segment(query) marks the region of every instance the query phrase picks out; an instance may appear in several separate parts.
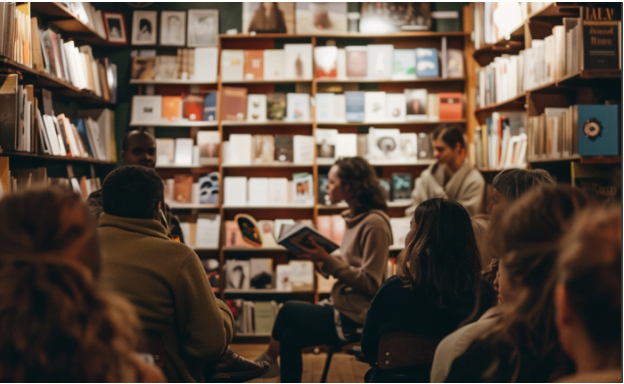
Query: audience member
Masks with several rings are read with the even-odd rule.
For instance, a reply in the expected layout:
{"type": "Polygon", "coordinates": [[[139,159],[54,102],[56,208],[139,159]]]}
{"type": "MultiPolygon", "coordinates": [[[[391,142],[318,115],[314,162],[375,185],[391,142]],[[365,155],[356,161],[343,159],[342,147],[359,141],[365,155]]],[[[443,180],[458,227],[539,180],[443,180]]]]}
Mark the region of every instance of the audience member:
{"type": "Polygon", "coordinates": [[[346,200],[349,209],[342,214],[346,223],[346,227],[340,250],[340,256],[331,256],[317,244],[315,249],[303,249],[308,253],[301,257],[315,262],[323,274],[334,276],[338,280],[333,287],[329,302],[324,302],[319,305],[289,300],[281,309],[275,322],[269,347],[256,361],[268,361],[275,367],[278,353],[280,357],[281,382],[301,382],[302,362],[301,351],[304,347],[323,344],[333,345],[343,341],[358,341],[359,331],[366,318],[366,312],[374,295],[382,282],[387,260],[389,247],[392,243],[392,236],[384,193],[373,168],[362,157],[339,159],[329,170],[327,192],[333,204],[346,200]]]}
{"type": "Polygon", "coordinates": [[[492,182],[493,192],[487,208],[488,213],[494,214],[505,206],[521,197],[533,187],[544,184],[551,185],[555,183],[547,171],[540,169],[531,170],[521,169],[507,169],[498,173],[494,178],[492,182]]]}
{"type": "Polygon", "coordinates": [[[4,382],[164,382],[164,376],[159,369],[141,360],[135,351],[138,322],[130,304],[121,298],[98,290],[94,281],[100,270],[100,257],[94,221],[78,194],[66,190],[50,188],[29,190],[5,196],[0,203],[0,309],[0,380],[4,382]]]}
{"type": "MultiPolygon", "coordinates": [[[[486,325],[482,322],[476,322],[481,329],[477,334],[482,336],[473,342],[464,353],[455,359],[445,380],[449,382],[547,382],[555,380],[570,372],[571,364],[564,354],[558,341],[554,321],[553,298],[556,279],[556,265],[559,242],[577,212],[586,205],[586,196],[581,190],[566,186],[542,185],[534,188],[500,214],[495,214],[491,239],[496,253],[500,255],[499,274],[499,294],[504,306],[499,317],[486,325]]],[[[433,370],[432,375],[437,381],[445,375],[433,370]]],[[[448,366],[449,362],[445,361],[440,366],[448,366]]],[[[446,358],[440,349],[441,358],[446,358]]]]}
{"type": "Polygon", "coordinates": [[[575,220],[573,227],[562,242],[562,250],[559,261],[559,279],[555,294],[556,320],[560,343],[566,354],[574,361],[576,374],[561,379],[565,382],[622,382],[622,352],[621,348],[622,334],[622,225],[621,206],[616,204],[595,209],[588,209],[575,220]]]}
{"type": "Polygon", "coordinates": [[[171,240],[167,235],[167,231],[158,218],[162,217],[163,183],[158,174],[150,168],[139,166],[123,166],[111,172],[104,181],[102,193],[104,213],[100,215],[98,232],[101,240],[102,256],[102,283],[107,288],[120,293],[135,305],[145,331],[157,334],[164,345],[166,357],[164,371],[168,380],[174,382],[199,382],[211,377],[204,370],[211,373],[213,379],[245,378],[250,379],[264,373],[270,367],[244,360],[228,347],[233,335],[233,318],[228,306],[214,296],[202,264],[194,251],[185,245],[171,240]],[[218,360],[219,365],[212,369],[218,360]]]}
{"type": "Polygon", "coordinates": [[[412,193],[413,205],[405,210],[406,215],[411,216],[421,202],[433,198],[447,198],[458,202],[463,205],[471,216],[478,213],[482,201],[485,182],[480,172],[472,167],[466,159],[466,143],[462,130],[457,127],[447,127],[442,125],[435,129],[431,134],[432,140],[433,154],[437,162],[421,173],[420,177],[416,179],[414,189],[412,193]]]}
{"type": "Polygon", "coordinates": [[[362,351],[369,361],[377,362],[372,371],[371,382],[428,382],[435,347],[441,339],[457,328],[458,324],[470,317],[479,300],[481,286],[480,273],[481,267],[479,254],[468,213],[461,205],[449,200],[436,198],[425,201],[418,206],[411,221],[411,229],[405,240],[405,249],[399,256],[397,263],[397,274],[386,281],[375,296],[367,315],[362,337],[362,351]]]}
{"type": "MultiPolygon", "coordinates": [[[[157,154],[156,149],[156,140],[148,131],[142,130],[133,130],[126,133],[123,138],[121,155],[124,165],[139,165],[154,169],[156,165],[157,154]]],[[[185,240],[183,237],[179,219],[174,215],[168,205],[163,203],[164,218],[157,218],[162,221],[168,231],[169,236],[173,239],[179,239],[184,244],[185,240]]],[[[101,189],[92,193],[87,200],[87,204],[92,214],[98,219],[103,210],[102,191],[101,189]]]]}

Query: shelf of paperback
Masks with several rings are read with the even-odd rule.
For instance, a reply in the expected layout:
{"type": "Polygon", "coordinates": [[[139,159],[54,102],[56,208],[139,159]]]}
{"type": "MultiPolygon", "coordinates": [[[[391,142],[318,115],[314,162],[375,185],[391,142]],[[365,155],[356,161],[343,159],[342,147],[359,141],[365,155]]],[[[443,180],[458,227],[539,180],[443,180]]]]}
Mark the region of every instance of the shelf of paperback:
{"type": "Polygon", "coordinates": [[[31,2],[31,9],[44,15],[49,18],[56,19],[50,22],[61,31],[81,35],[81,37],[88,38],[90,44],[106,45],[110,45],[106,38],[101,11],[95,11],[89,3],[72,3],[78,5],[83,14],[82,17],[92,21],[100,31],[81,20],[77,14],[73,12],[64,5],[69,3],[51,2],[31,2]]]}
{"type": "Polygon", "coordinates": [[[129,126],[134,127],[196,127],[217,127],[218,123],[215,121],[195,121],[185,120],[183,121],[178,121],[172,122],[168,121],[158,122],[138,122],[134,121],[130,122],[129,126]]]}
{"type": "MultiPolygon", "coordinates": [[[[433,160],[420,160],[412,162],[398,161],[392,161],[390,160],[386,161],[374,160],[370,160],[369,162],[371,166],[386,166],[390,167],[397,166],[428,166],[435,163],[437,161],[433,160]]],[[[335,163],[336,159],[327,159],[321,158],[317,160],[317,166],[330,167],[335,163]]]]}
{"type": "Polygon", "coordinates": [[[260,79],[256,80],[250,79],[243,79],[239,80],[225,80],[220,83],[227,85],[231,85],[238,84],[236,85],[255,84],[268,84],[285,83],[289,84],[294,83],[312,83],[313,79],[286,79],[264,80],[260,79]]]}
{"type": "Polygon", "coordinates": [[[221,125],[225,127],[228,126],[234,127],[241,126],[269,126],[267,127],[276,126],[309,126],[313,124],[312,122],[292,121],[279,120],[259,121],[245,121],[225,120],[221,122],[221,125]]]}
{"type": "Polygon", "coordinates": [[[186,80],[178,79],[168,80],[164,79],[156,80],[131,79],[129,84],[138,85],[213,85],[218,83],[216,82],[210,82],[199,80],[186,80]]]}
{"type": "Polygon", "coordinates": [[[369,126],[423,126],[431,125],[452,124],[466,124],[465,118],[460,120],[434,120],[412,121],[394,121],[372,122],[333,122],[317,121],[317,126],[327,127],[329,126],[334,127],[369,126]]]}
{"type": "Polygon", "coordinates": [[[194,164],[190,164],[186,165],[182,164],[165,164],[161,165],[161,164],[156,165],[156,169],[192,169],[213,168],[218,167],[219,164],[217,159],[217,161],[212,162],[208,163],[194,164]]]}
{"type": "Polygon", "coordinates": [[[61,156],[32,153],[30,152],[14,151],[8,151],[0,149],[0,156],[12,156],[21,157],[38,158],[48,160],[67,162],[83,163],[88,164],[93,164],[112,165],[117,162],[97,160],[92,158],[79,157],[61,156]]]}

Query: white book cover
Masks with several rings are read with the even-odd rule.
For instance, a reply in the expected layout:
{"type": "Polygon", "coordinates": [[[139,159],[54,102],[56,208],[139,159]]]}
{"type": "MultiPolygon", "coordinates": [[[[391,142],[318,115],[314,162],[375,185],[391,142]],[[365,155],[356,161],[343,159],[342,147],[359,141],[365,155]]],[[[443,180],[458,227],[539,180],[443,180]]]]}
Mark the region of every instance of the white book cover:
{"type": "Polygon", "coordinates": [[[269,178],[269,205],[284,205],[288,198],[288,179],[284,178],[269,178]]]}
{"type": "Polygon", "coordinates": [[[335,95],[332,93],[317,93],[315,96],[315,104],[316,122],[335,122],[334,113],[334,107],[335,95]]]}
{"type": "Polygon", "coordinates": [[[275,277],[276,290],[281,291],[292,291],[292,288],[290,276],[290,266],[283,264],[277,264],[276,267],[276,279],[275,277]]]}
{"type": "Polygon", "coordinates": [[[347,77],[347,61],[346,50],[343,48],[339,48],[337,52],[337,78],[340,79],[346,79],[347,77]]]}
{"type": "Polygon", "coordinates": [[[403,217],[399,218],[390,218],[390,224],[394,242],[392,246],[399,247],[405,247],[405,239],[410,230],[410,226],[411,218],[409,217],[403,217]]]}
{"type": "Polygon", "coordinates": [[[314,47],[314,57],[315,77],[320,78],[336,78],[337,60],[337,52],[338,50],[336,46],[320,46],[318,47],[314,47]]]}
{"type": "Polygon", "coordinates": [[[311,80],[313,76],[312,65],[312,53],[313,51],[312,44],[284,44],[285,58],[285,78],[288,80],[311,80]]]}
{"type": "Polygon", "coordinates": [[[175,138],[175,165],[193,165],[193,139],[187,138],[175,138]]]}
{"type": "Polygon", "coordinates": [[[198,131],[196,136],[197,144],[199,148],[199,152],[200,162],[201,163],[210,159],[218,159],[219,155],[220,133],[217,131],[198,131]]]}
{"type": "Polygon", "coordinates": [[[225,49],[221,51],[221,78],[223,82],[232,81],[243,81],[244,65],[244,50],[231,50],[225,49]]]}
{"type": "Polygon", "coordinates": [[[228,154],[228,158],[227,165],[250,165],[252,162],[252,134],[231,134],[229,138],[229,145],[230,149],[228,154]]]}
{"type": "Polygon", "coordinates": [[[173,164],[175,160],[175,139],[169,138],[157,138],[156,141],[157,159],[156,164],[160,166],[165,165],[173,164]]]}
{"type": "Polygon", "coordinates": [[[227,289],[239,289],[246,290],[250,289],[250,264],[249,260],[226,260],[226,271],[227,289]]]}
{"type": "Polygon", "coordinates": [[[338,134],[337,137],[336,154],[336,158],[357,157],[357,134],[338,134]]]}
{"type": "Polygon", "coordinates": [[[287,120],[297,122],[311,122],[310,111],[310,95],[303,93],[287,93],[287,120]]]}
{"type": "Polygon", "coordinates": [[[198,217],[196,227],[196,245],[197,247],[218,249],[219,245],[221,218],[219,214],[199,214],[198,217]]]}
{"type": "Polygon", "coordinates": [[[417,161],[417,137],[416,133],[400,133],[400,146],[402,157],[405,162],[411,163],[417,161]]]}
{"type": "Polygon", "coordinates": [[[265,80],[280,80],[285,79],[285,51],[282,49],[266,49],[263,53],[264,68],[263,68],[265,80]]]}
{"type": "Polygon", "coordinates": [[[392,122],[406,122],[406,103],[405,94],[386,94],[386,117],[385,121],[392,122]]]}
{"type": "Polygon", "coordinates": [[[407,80],[416,78],[416,55],[414,49],[395,49],[393,53],[393,59],[394,61],[392,79],[395,80],[407,80]]]}
{"type": "Polygon", "coordinates": [[[313,176],[310,174],[294,174],[293,177],[293,201],[298,204],[307,204],[311,203],[314,199],[314,187],[313,176]]]}
{"type": "Polygon", "coordinates": [[[217,61],[219,56],[218,47],[195,47],[194,70],[193,79],[204,81],[207,83],[217,83],[217,74],[218,68],[217,61]]]}
{"type": "Polygon", "coordinates": [[[250,122],[265,122],[267,115],[267,99],[266,95],[262,94],[248,94],[247,99],[247,120],[250,122]]]}
{"type": "Polygon", "coordinates": [[[50,142],[50,148],[53,155],[60,156],[61,154],[61,144],[59,143],[58,136],[55,129],[52,117],[48,115],[43,115],[43,120],[47,135],[50,142]]]}
{"type": "Polygon", "coordinates": [[[283,227],[286,226],[294,225],[295,221],[292,219],[275,219],[274,222],[274,236],[277,240],[279,238],[283,227]]]}
{"type": "Polygon", "coordinates": [[[335,95],[334,100],[334,122],[345,122],[346,120],[346,99],[344,94],[339,94],[341,95],[335,95]]]}
{"type": "Polygon", "coordinates": [[[294,135],[293,140],[293,162],[296,164],[313,164],[314,160],[314,149],[315,141],[313,136],[294,135]]]}
{"type": "Polygon", "coordinates": [[[135,123],[158,123],[162,121],[161,106],[162,108],[162,96],[133,96],[132,103],[132,117],[131,121],[135,123]]]}
{"type": "Polygon", "coordinates": [[[247,204],[247,177],[236,177],[228,176],[224,178],[224,206],[243,206],[247,204]]]}
{"type": "Polygon", "coordinates": [[[338,134],[338,129],[316,129],[315,134],[317,149],[317,157],[320,159],[332,159],[336,158],[336,149],[338,134]]]}
{"type": "Polygon", "coordinates": [[[386,92],[365,92],[365,96],[364,101],[365,106],[364,110],[365,114],[364,121],[367,122],[384,122],[386,119],[386,92]]]}
{"type": "Polygon", "coordinates": [[[384,161],[389,160],[396,160],[401,158],[400,137],[400,129],[383,129],[369,128],[369,154],[372,160],[384,161]]]}
{"type": "Polygon", "coordinates": [[[367,77],[381,79],[390,79],[392,78],[394,62],[393,51],[394,50],[393,45],[389,44],[368,44],[367,61],[367,77]]]}
{"type": "Polygon", "coordinates": [[[250,206],[264,206],[268,205],[269,199],[269,178],[262,178],[250,177],[248,183],[248,202],[250,206]]]}

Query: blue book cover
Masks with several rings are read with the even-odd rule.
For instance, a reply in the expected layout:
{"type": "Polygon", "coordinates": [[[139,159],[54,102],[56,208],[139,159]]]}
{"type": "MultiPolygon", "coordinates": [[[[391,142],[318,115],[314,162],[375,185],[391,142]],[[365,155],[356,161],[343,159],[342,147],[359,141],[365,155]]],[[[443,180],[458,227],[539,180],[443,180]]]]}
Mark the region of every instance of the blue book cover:
{"type": "Polygon", "coordinates": [[[433,48],[415,48],[416,56],[416,76],[420,78],[421,77],[439,77],[439,69],[437,49],[433,48]]]}
{"type": "Polygon", "coordinates": [[[618,105],[578,105],[578,154],[582,156],[615,156],[619,155],[619,130],[618,109],[618,105]]]}
{"type": "Polygon", "coordinates": [[[216,121],[216,112],[217,96],[217,92],[209,92],[205,97],[204,101],[203,120],[206,121],[216,121]]]}
{"type": "Polygon", "coordinates": [[[75,126],[77,131],[83,142],[85,148],[90,157],[95,158],[93,154],[88,136],[84,119],[76,119],[75,122],[75,126]]]}
{"type": "Polygon", "coordinates": [[[347,122],[364,122],[364,112],[365,108],[364,104],[365,92],[357,91],[348,91],[344,92],[345,96],[346,112],[345,116],[347,122]]]}

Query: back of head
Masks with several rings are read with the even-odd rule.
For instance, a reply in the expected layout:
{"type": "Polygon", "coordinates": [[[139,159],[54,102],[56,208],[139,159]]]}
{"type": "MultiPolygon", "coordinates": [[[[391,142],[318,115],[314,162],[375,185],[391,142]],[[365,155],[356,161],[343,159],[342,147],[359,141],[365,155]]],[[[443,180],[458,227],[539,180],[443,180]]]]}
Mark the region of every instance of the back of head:
{"type": "Polygon", "coordinates": [[[373,168],[367,161],[360,157],[353,157],[349,158],[344,158],[337,160],[335,164],[339,167],[338,175],[342,186],[350,197],[356,209],[355,214],[370,211],[368,210],[377,209],[387,211],[386,195],[373,168]]]}
{"type": "Polygon", "coordinates": [[[100,258],[95,230],[95,224],[80,196],[72,191],[52,187],[43,189],[31,189],[21,192],[7,195],[0,200],[0,254],[0,258],[11,256],[27,256],[32,257],[51,256],[77,260],[88,266],[96,277],[100,268],[100,258]]]}
{"type": "Polygon", "coordinates": [[[155,213],[158,209],[158,204],[163,201],[163,193],[164,189],[163,182],[159,175],[152,169],[142,166],[131,165],[127,166],[123,166],[112,171],[106,178],[103,183],[102,192],[103,208],[105,213],[116,216],[128,218],[147,219],[153,219],[155,213]]]}
{"type": "Polygon", "coordinates": [[[421,202],[414,213],[414,225],[409,234],[409,243],[397,262],[397,275],[404,285],[425,293],[434,302],[442,308],[453,310],[470,312],[473,308],[478,292],[481,264],[469,214],[462,205],[450,200],[435,198],[421,202]]]}
{"type": "Polygon", "coordinates": [[[495,176],[492,182],[492,186],[506,199],[509,201],[513,201],[521,197],[529,190],[535,186],[543,184],[551,185],[555,183],[547,171],[539,169],[534,170],[516,169],[508,169],[500,172],[495,176]]]}
{"type": "Polygon", "coordinates": [[[0,382],[133,382],[137,380],[137,368],[133,351],[135,340],[134,328],[139,324],[129,304],[120,298],[104,295],[98,291],[90,274],[84,267],[77,263],[56,258],[23,260],[19,258],[5,258],[0,263],[0,382]]]}
{"type": "Polygon", "coordinates": [[[559,282],[565,285],[567,302],[571,309],[579,318],[597,350],[606,354],[621,353],[622,325],[622,222],[621,207],[618,203],[606,206],[589,207],[576,219],[573,226],[562,242],[562,250],[559,261],[559,282]]]}
{"type": "Polygon", "coordinates": [[[439,125],[431,134],[432,140],[436,140],[440,139],[447,145],[451,148],[455,148],[458,143],[461,148],[466,148],[466,144],[464,134],[462,130],[458,126],[453,126],[439,125]]]}

